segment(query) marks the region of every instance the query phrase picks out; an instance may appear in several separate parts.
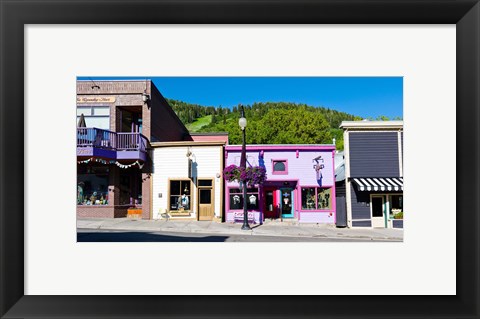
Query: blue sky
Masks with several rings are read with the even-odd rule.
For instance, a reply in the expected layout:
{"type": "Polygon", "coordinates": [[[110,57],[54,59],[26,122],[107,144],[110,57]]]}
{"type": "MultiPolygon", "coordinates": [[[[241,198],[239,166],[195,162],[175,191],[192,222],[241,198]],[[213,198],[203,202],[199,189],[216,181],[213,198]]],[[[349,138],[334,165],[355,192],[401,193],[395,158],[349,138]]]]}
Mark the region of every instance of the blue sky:
{"type": "Polygon", "coordinates": [[[371,117],[375,118],[381,115],[391,118],[396,117],[403,117],[403,77],[397,77],[133,77],[78,77],[82,80],[91,79],[95,80],[108,79],[152,79],[164,97],[207,106],[215,106],[232,107],[241,103],[245,105],[257,102],[287,102],[302,103],[314,106],[321,106],[363,117],[371,117]]]}

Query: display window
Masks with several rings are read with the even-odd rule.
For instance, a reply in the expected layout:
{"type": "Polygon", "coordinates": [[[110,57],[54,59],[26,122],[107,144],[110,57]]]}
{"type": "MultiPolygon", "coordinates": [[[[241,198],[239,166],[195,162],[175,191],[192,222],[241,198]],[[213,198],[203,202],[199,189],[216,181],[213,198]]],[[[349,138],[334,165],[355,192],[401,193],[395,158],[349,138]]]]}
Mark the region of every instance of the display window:
{"type": "Polygon", "coordinates": [[[399,194],[401,195],[390,195],[389,198],[390,205],[389,218],[392,219],[403,219],[403,194],[399,194]]]}
{"type": "Polygon", "coordinates": [[[170,180],[169,185],[170,211],[185,212],[189,212],[191,209],[191,180],[170,180]]]}
{"type": "MultiPolygon", "coordinates": [[[[243,191],[239,188],[229,188],[230,210],[243,210],[243,191]]],[[[258,188],[247,188],[247,210],[259,210],[259,195],[258,188]]]]}
{"type": "Polygon", "coordinates": [[[331,209],[331,188],[313,187],[301,187],[301,200],[302,210],[327,210],[331,209]]]}
{"type": "Polygon", "coordinates": [[[78,168],[77,181],[77,205],[108,205],[108,187],[109,171],[108,167],[81,166],[78,168]]]}

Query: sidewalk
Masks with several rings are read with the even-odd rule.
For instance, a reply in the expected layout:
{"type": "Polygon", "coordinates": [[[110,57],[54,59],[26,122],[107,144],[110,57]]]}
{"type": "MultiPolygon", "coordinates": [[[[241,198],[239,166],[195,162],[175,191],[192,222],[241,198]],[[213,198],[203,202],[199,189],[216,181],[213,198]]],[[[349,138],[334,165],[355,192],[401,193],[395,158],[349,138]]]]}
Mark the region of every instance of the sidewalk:
{"type": "Polygon", "coordinates": [[[249,231],[241,230],[242,224],[221,223],[204,221],[152,220],[143,220],[127,218],[117,218],[113,219],[77,219],[77,228],[82,229],[121,230],[148,232],[173,232],[196,233],[212,234],[235,235],[243,235],[247,234],[257,236],[280,236],[322,238],[362,239],[403,241],[403,229],[391,229],[375,228],[359,229],[337,228],[333,225],[323,224],[304,224],[276,221],[266,221],[261,225],[250,225],[253,229],[249,231]]]}

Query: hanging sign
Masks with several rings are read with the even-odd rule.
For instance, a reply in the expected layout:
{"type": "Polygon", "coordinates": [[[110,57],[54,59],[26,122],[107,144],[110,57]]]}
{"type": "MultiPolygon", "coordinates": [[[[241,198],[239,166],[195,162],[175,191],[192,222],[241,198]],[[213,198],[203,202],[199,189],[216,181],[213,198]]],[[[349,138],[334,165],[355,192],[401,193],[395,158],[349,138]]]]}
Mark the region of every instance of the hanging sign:
{"type": "Polygon", "coordinates": [[[188,178],[192,179],[193,176],[192,171],[192,161],[189,157],[188,162],[188,178]]]}

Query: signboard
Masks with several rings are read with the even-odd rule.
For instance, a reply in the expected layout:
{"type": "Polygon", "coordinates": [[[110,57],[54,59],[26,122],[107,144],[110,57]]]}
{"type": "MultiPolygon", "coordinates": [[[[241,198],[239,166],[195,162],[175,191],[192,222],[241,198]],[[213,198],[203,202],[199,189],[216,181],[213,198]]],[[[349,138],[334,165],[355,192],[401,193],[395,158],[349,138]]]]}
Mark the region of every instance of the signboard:
{"type": "Polygon", "coordinates": [[[192,171],[192,161],[189,157],[188,162],[188,178],[192,179],[193,176],[192,171]]]}
{"type": "Polygon", "coordinates": [[[77,104],[89,103],[93,104],[98,103],[114,103],[116,98],[114,97],[116,96],[94,96],[96,97],[88,96],[79,96],[81,97],[77,97],[77,104]]]}

